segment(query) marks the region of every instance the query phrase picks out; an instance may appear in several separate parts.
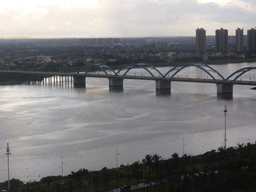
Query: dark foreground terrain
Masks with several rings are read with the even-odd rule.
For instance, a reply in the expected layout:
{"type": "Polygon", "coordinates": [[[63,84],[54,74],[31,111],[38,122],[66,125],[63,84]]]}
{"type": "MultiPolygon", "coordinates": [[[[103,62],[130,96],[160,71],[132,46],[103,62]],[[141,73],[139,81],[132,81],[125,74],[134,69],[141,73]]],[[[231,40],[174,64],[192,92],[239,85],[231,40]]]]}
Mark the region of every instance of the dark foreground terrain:
{"type": "MultiPolygon", "coordinates": [[[[175,192],[214,192],[218,191],[233,192],[251,192],[256,191],[256,144],[246,143],[248,144],[239,144],[235,147],[231,147],[226,149],[221,148],[207,152],[201,155],[191,156],[185,155],[181,157],[175,152],[169,159],[164,159],[157,155],[148,155],[141,161],[135,162],[130,165],[122,165],[117,168],[113,168],[109,169],[105,167],[98,171],[89,171],[86,169],[81,169],[76,172],[72,172],[62,178],[62,176],[52,176],[44,177],[39,181],[31,181],[26,183],[16,179],[11,180],[11,187],[10,191],[43,192],[63,192],[106,191],[119,188],[115,191],[120,191],[121,187],[125,185],[134,185],[140,183],[140,188],[132,191],[157,191],[162,192],[166,191],[175,192]]],[[[8,182],[0,183],[0,189],[6,189],[8,182]]]]}

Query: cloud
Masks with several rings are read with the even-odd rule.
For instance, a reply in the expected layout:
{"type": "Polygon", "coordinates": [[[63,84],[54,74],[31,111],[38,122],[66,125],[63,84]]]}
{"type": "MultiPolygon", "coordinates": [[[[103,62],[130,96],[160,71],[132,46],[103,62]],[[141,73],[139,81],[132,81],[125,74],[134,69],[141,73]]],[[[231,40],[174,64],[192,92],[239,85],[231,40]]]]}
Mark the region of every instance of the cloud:
{"type": "Polygon", "coordinates": [[[25,6],[26,2],[21,6],[10,7],[1,5],[0,10],[0,28],[2,36],[19,36],[42,37],[116,37],[157,36],[188,35],[195,35],[195,28],[202,27],[206,29],[208,34],[214,34],[215,29],[222,27],[228,28],[230,32],[234,34],[235,29],[238,27],[248,29],[254,27],[256,15],[255,7],[256,3],[254,0],[235,0],[225,4],[221,4],[212,2],[204,3],[200,3],[196,0],[91,0],[85,0],[88,4],[81,4],[82,1],[76,0],[71,3],[63,1],[51,1],[47,0],[43,3],[37,4],[30,4],[29,8],[25,6]]]}
{"type": "Polygon", "coordinates": [[[240,1],[252,6],[254,6],[255,9],[256,6],[256,1],[254,0],[240,0],[240,1]]]}

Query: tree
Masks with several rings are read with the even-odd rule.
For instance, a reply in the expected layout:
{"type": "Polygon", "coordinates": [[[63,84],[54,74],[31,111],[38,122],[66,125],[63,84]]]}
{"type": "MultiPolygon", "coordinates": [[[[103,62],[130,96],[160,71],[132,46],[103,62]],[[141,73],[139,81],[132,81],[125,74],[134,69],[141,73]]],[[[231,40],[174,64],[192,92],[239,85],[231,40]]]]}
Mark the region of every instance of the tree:
{"type": "Polygon", "coordinates": [[[179,158],[179,157],[178,153],[174,153],[172,156],[172,158],[174,161],[175,166],[174,167],[176,170],[178,168],[179,158]]]}
{"type": "Polygon", "coordinates": [[[134,162],[131,166],[131,170],[134,177],[136,177],[136,181],[138,182],[139,176],[139,170],[140,166],[139,161],[134,162]]]}
{"type": "Polygon", "coordinates": [[[88,170],[86,169],[79,169],[79,171],[75,172],[72,171],[70,176],[73,178],[74,178],[75,181],[78,185],[78,187],[81,187],[82,183],[82,180],[83,176],[88,176],[88,170]]]}
{"type": "Polygon", "coordinates": [[[150,170],[152,167],[152,155],[147,154],[145,157],[145,159],[143,159],[143,161],[145,165],[148,169],[148,177],[147,181],[149,184],[150,180],[150,176],[151,172],[150,170]]]}
{"type": "Polygon", "coordinates": [[[42,183],[46,183],[48,187],[50,184],[51,183],[54,181],[54,176],[49,176],[47,177],[43,177],[41,180],[42,183]]]}
{"type": "Polygon", "coordinates": [[[106,188],[107,191],[108,183],[109,179],[110,181],[109,173],[107,169],[107,167],[103,167],[105,168],[101,169],[101,177],[102,181],[104,184],[106,188]]]}
{"type": "Polygon", "coordinates": [[[152,159],[153,163],[153,167],[157,174],[156,177],[157,180],[159,180],[159,174],[160,170],[161,158],[162,160],[161,156],[160,156],[156,154],[154,155],[153,155],[152,159]]]}
{"type": "MultiPolygon", "coordinates": [[[[20,187],[21,188],[23,184],[23,182],[18,179],[14,179],[14,178],[10,180],[10,187],[11,191],[10,189],[11,192],[19,191],[20,187]]],[[[6,189],[8,185],[8,181],[5,181],[4,184],[5,187],[6,185],[6,189]]]]}

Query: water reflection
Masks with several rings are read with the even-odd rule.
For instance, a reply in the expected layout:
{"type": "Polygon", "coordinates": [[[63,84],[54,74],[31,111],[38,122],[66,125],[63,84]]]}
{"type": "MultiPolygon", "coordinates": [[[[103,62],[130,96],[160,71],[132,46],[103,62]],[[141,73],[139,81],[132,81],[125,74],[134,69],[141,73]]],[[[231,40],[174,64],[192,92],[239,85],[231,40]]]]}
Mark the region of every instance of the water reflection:
{"type": "Polygon", "coordinates": [[[157,89],[156,92],[156,96],[166,96],[171,95],[171,90],[170,89],[166,89],[162,90],[157,89]]]}
{"type": "Polygon", "coordinates": [[[222,94],[217,94],[217,98],[219,99],[228,100],[232,100],[233,98],[233,93],[226,93],[222,94]]]}
{"type": "Polygon", "coordinates": [[[123,87],[109,87],[109,91],[112,92],[123,92],[123,87]]]}

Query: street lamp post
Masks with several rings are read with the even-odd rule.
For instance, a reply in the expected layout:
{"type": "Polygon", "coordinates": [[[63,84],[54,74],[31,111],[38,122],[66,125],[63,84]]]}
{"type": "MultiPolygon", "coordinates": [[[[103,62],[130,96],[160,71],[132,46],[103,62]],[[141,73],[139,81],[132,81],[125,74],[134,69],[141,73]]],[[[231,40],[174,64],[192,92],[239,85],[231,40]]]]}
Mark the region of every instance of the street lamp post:
{"type": "Polygon", "coordinates": [[[9,164],[9,156],[11,153],[10,152],[9,143],[7,143],[7,147],[6,151],[7,159],[8,173],[8,192],[10,189],[10,177],[9,164]]]}
{"type": "Polygon", "coordinates": [[[64,163],[63,160],[63,156],[61,156],[61,166],[62,180],[62,184],[64,184],[63,175],[63,167],[64,163]]]}
{"type": "Polygon", "coordinates": [[[186,145],[185,146],[184,140],[183,138],[183,157],[185,154],[185,150],[184,149],[186,145]]]}
{"type": "Polygon", "coordinates": [[[118,171],[119,173],[118,166],[118,155],[120,155],[117,150],[117,146],[116,149],[116,162],[117,176],[117,183],[116,181],[117,185],[117,189],[118,187],[118,171]]]}
{"type": "Polygon", "coordinates": [[[224,141],[224,149],[226,149],[226,140],[227,142],[226,135],[226,117],[227,109],[225,104],[224,114],[225,120],[225,128],[224,141]]]}

